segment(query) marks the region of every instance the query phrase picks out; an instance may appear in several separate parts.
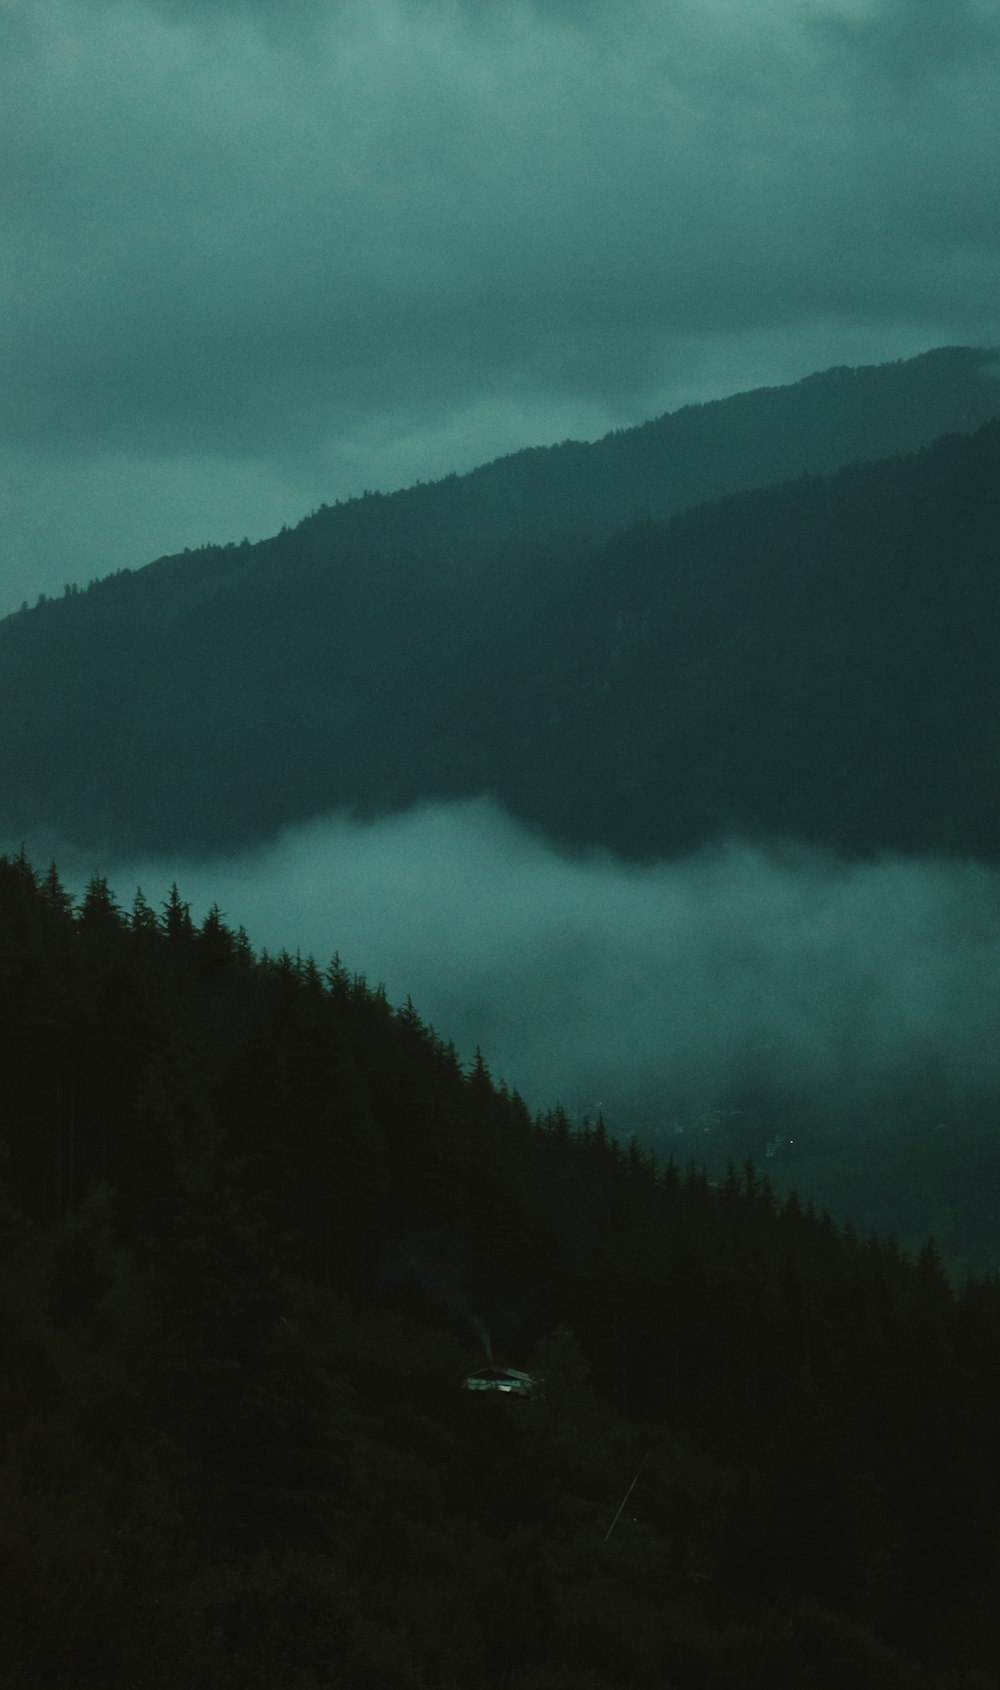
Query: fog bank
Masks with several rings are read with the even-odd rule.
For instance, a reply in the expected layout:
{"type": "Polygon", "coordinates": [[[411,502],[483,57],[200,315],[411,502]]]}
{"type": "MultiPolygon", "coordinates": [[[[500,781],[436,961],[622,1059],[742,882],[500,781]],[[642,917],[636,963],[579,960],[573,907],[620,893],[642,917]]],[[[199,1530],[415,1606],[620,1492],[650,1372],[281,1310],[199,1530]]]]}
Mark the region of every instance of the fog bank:
{"type": "Polygon", "coordinates": [[[574,1113],[603,1106],[613,1127],[687,1121],[753,1093],[793,1092],[806,1108],[847,1120],[853,1108],[903,1087],[943,1108],[982,1091],[1000,1091],[1000,1050],[995,1035],[1000,988],[1000,874],[971,864],[893,859],[854,865],[788,844],[764,851],[728,841],[680,862],[636,867],[601,853],[565,856],[484,800],[430,805],[366,824],[339,815],[291,830],[275,843],[240,856],[182,864],[151,861],[97,865],[127,905],[137,884],[158,904],[175,878],[198,919],[217,901],[232,926],[244,925],[255,948],[302,950],[324,966],[337,951],[350,971],[384,985],[393,1003],[411,996],[421,1016],[469,1057],[480,1045],[492,1070],[539,1109],[560,1100],[574,1113]]]}

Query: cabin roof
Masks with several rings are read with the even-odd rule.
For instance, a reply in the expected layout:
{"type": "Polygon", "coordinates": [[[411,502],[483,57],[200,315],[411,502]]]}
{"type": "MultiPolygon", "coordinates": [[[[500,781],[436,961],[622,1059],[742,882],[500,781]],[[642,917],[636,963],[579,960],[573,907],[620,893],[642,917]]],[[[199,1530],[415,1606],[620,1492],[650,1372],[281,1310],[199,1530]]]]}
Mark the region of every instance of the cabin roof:
{"type": "Polygon", "coordinates": [[[526,1396],[533,1390],[534,1381],[530,1375],[520,1370],[500,1367],[491,1364],[468,1375],[464,1381],[464,1389],[472,1391],[491,1391],[526,1396]]]}
{"type": "Polygon", "coordinates": [[[509,1379],[528,1384],[533,1383],[530,1375],[517,1369],[497,1367],[491,1364],[468,1375],[469,1378],[482,1379],[487,1381],[509,1379]]]}

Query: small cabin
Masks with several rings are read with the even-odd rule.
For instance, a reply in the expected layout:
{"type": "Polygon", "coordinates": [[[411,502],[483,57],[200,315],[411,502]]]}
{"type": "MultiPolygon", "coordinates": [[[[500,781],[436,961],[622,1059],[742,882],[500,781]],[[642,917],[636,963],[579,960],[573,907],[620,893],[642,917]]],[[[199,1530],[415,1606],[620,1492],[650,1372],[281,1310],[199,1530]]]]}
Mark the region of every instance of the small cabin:
{"type": "Polygon", "coordinates": [[[534,1382],[531,1376],[519,1370],[499,1367],[491,1364],[471,1374],[465,1379],[463,1389],[471,1391],[493,1391],[524,1397],[531,1395],[534,1382]]]}

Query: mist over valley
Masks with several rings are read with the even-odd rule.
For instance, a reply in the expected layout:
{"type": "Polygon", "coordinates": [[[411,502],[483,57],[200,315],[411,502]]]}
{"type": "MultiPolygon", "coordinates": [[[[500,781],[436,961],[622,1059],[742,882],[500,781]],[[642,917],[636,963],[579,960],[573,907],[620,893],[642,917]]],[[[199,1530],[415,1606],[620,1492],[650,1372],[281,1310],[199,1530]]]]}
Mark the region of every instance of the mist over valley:
{"type": "Polygon", "coordinates": [[[523,452],[426,486],[323,508],[262,544],[204,548],[67,593],[0,622],[1,834],[75,879],[106,875],[126,904],[136,883],[162,897],[173,880],[201,917],[215,904],[268,950],[332,956],[415,1010],[470,1061],[475,1050],[538,1111],[560,1103],[578,1125],[603,1113],[613,1133],[714,1170],[748,1158],[842,1215],[916,1241],[933,1228],[951,1261],[993,1259],[995,1215],[988,1201],[1000,1084],[992,1031],[1000,998],[996,881],[1000,815],[994,774],[998,710],[1000,439],[995,355],[969,348],[943,348],[903,362],[821,374],[673,413],[598,441],[523,452]]]}
{"type": "Polygon", "coordinates": [[[595,848],[560,851],[486,799],[427,805],[367,823],[341,815],[317,820],[238,856],[100,862],[61,851],[59,861],[80,892],[98,865],[127,909],[136,885],[158,906],[174,880],[199,923],[214,904],[261,949],[309,954],[324,968],[334,955],[399,1005],[407,999],[469,1065],[478,1046],[492,1071],[538,1112],[560,1103],[577,1125],[602,1113],[610,1131],[679,1161],[703,1163],[716,1173],[745,1158],[860,1225],[899,1231],[914,1244],[931,1228],[948,1256],[994,1260],[994,1210],[972,1176],[984,1156],[999,1156],[1000,1053],[994,1033],[1000,993],[1000,871],[973,862],[894,857],[858,862],[784,840],[762,847],[724,840],[680,860],[637,865],[595,848]]]}
{"type": "Polygon", "coordinates": [[[0,537],[0,1637],[10,1690],[815,1690],[1000,1690],[1000,211],[996,165],[1000,16],[996,0],[501,0],[10,0],[0,7],[0,537]]]}

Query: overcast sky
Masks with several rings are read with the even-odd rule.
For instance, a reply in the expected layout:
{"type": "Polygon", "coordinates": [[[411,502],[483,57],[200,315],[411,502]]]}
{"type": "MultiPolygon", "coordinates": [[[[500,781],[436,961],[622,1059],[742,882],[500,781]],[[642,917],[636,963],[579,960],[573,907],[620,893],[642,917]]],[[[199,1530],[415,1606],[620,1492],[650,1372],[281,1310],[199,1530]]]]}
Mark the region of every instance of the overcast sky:
{"type": "Polygon", "coordinates": [[[456,0],[0,0],[0,476],[4,546],[0,607],[207,539],[257,538],[324,501],[464,468],[521,445],[597,435],[692,400],[793,378],[834,363],[880,361],[944,343],[1000,340],[1000,17],[992,0],[456,0]]]}

